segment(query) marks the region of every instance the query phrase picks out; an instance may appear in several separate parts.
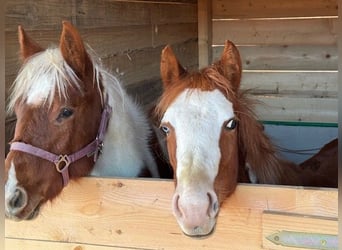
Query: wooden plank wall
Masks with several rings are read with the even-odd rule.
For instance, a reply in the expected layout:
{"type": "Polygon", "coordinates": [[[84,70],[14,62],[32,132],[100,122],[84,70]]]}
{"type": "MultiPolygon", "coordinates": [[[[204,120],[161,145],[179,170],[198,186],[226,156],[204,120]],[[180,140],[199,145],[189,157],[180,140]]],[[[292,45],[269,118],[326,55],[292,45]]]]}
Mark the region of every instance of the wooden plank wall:
{"type": "MultiPolygon", "coordinates": [[[[119,0],[76,0],[68,1],[50,0],[46,1],[38,0],[14,0],[6,2],[5,25],[6,45],[6,98],[8,94],[8,90],[14,79],[20,66],[18,55],[17,27],[20,23],[31,36],[44,46],[48,46],[52,43],[58,44],[62,20],[69,20],[78,28],[85,41],[98,54],[105,66],[119,77],[130,93],[135,98],[147,108],[154,102],[161,92],[161,86],[159,68],[161,50],[167,44],[171,44],[183,63],[189,68],[198,68],[197,0],[166,0],[162,1],[134,0],[123,1],[119,0]]],[[[9,117],[6,121],[6,143],[11,135],[15,119],[9,117]]]]}
{"type": "MultiPolygon", "coordinates": [[[[257,0],[242,0],[238,1],[228,0],[212,0],[212,44],[208,49],[214,61],[220,57],[226,38],[238,45],[243,61],[243,69],[242,88],[251,89],[256,98],[264,103],[257,106],[257,112],[261,120],[284,121],[295,121],[337,123],[337,87],[338,83],[337,76],[338,63],[337,48],[337,0],[281,0],[277,1],[257,0]]],[[[200,56],[205,54],[200,52],[200,56]]]]}
{"type": "Polygon", "coordinates": [[[6,249],[24,250],[29,249],[41,250],[52,249],[94,250],[125,249],[173,249],[177,250],[200,249],[258,250],[265,249],[280,249],[276,245],[268,241],[266,237],[280,230],[292,230],[300,232],[325,233],[337,235],[338,197],[337,189],[305,189],[301,187],[271,186],[240,184],[234,194],[222,204],[216,228],[211,236],[201,239],[189,238],[182,233],[171,211],[171,202],[174,186],[172,181],[161,180],[88,178],[81,178],[78,182],[71,182],[57,199],[43,207],[38,218],[32,221],[17,222],[5,220],[5,243],[6,249]]]}

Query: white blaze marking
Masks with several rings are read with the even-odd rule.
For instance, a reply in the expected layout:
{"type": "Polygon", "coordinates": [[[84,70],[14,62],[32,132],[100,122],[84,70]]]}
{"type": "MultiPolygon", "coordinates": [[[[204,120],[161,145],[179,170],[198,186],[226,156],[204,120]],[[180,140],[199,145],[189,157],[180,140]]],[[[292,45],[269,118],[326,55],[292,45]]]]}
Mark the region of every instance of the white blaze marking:
{"type": "Polygon", "coordinates": [[[203,177],[203,173],[205,173],[205,178],[209,178],[212,185],[218,171],[219,163],[221,156],[219,145],[220,136],[223,123],[234,116],[232,103],[226,99],[224,95],[218,90],[210,91],[192,90],[187,89],[179,95],[166,111],[162,120],[163,123],[169,122],[175,128],[177,148],[176,150],[177,170],[177,180],[185,185],[194,181],[199,177],[203,177]],[[192,175],[194,179],[188,178],[192,175]]]}
{"type": "Polygon", "coordinates": [[[17,187],[18,181],[16,177],[16,173],[14,165],[12,161],[10,168],[8,172],[8,177],[7,181],[5,185],[5,203],[6,211],[9,211],[8,205],[9,201],[12,197],[17,187]]]}

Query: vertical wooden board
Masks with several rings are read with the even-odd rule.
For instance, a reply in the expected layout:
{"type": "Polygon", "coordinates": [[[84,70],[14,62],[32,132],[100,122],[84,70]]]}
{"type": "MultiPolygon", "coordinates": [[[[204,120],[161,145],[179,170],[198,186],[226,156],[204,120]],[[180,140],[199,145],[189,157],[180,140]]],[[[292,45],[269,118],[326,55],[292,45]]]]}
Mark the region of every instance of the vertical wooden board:
{"type": "MultiPolygon", "coordinates": [[[[254,70],[337,70],[338,68],[337,45],[301,45],[279,46],[275,45],[265,46],[239,46],[238,47],[242,60],[243,69],[254,70]]],[[[213,61],[214,61],[220,58],[224,48],[223,44],[212,47],[213,61]]]]}
{"type": "Polygon", "coordinates": [[[198,39],[199,53],[198,51],[199,57],[199,68],[205,67],[209,65],[211,63],[212,59],[212,52],[210,48],[211,48],[212,40],[212,16],[211,1],[209,0],[199,0],[198,3],[198,39]]]}
{"type": "MultiPolygon", "coordinates": [[[[338,235],[338,218],[328,217],[318,217],[305,215],[286,213],[282,213],[270,211],[265,211],[262,215],[262,244],[264,248],[272,250],[302,250],[302,247],[293,247],[285,246],[281,244],[278,245],[266,238],[274,233],[278,233],[282,231],[286,231],[302,233],[314,233],[325,234],[338,235]]],[[[308,239],[307,242],[311,243],[308,239]]],[[[303,240],[297,242],[303,242],[303,240]]]]}
{"type": "Polygon", "coordinates": [[[75,1],[59,0],[51,0],[47,1],[41,0],[17,0],[13,1],[6,1],[5,18],[5,31],[16,31],[19,24],[23,25],[25,29],[30,30],[47,30],[60,29],[61,23],[62,20],[66,20],[73,21],[74,14],[75,8],[75,1]]]}
{"type": "Polygon", "coordinates": [[[254,1],[246,0],[233,1],[225,0],[213,0],[213,19],[234,18],[268,18],[291,17],[301,17],[324,16],[337,16],[338,5],[337,0],[284,0],[271,1],[265,0],[252,0],[254,1]]]}
{"type": "Polygon", "coordinates": [[[218,21],[213,21],[213,45],[217,45],[221,44],[228,39],[239,45],[305,45],[309,44],[322,45],[335,45],[337,36],[337,18],[330,18],[328,19],[313,19],[279,20],[240,20],[218,21]]]}

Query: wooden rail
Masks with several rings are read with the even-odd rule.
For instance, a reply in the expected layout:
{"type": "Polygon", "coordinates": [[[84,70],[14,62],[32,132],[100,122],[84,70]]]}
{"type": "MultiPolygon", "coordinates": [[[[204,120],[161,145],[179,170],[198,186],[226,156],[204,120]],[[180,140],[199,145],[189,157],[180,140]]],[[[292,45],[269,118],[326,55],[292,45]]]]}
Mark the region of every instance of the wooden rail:
{"type": "Polygon", "coordinates": [[[265,241],[266,235],[278,230],[291,229],[295,225],[296,231],[337,234],[337,216],[338,198],[336,189],[307,189],[299,187],[252,185],[240,184],[234,194],[222,204],[215,232],[210,236],[203,239],[189,238],[182,233],[176,222],[171,210],[171,199],[174,188],[173,182],[162,180],[129,179],[92,178],[88,177],[69,184],[58,198],[44,206],[39,217],[31,221],[17,222],[5,220],[5,241],[6,249],[29,249],[44,250],[51,249],[96,250],[119,249],[260,249],[273,249],[272,243],[265,241]],[[314,218],[307,223],[307,217],[314,218]]]}

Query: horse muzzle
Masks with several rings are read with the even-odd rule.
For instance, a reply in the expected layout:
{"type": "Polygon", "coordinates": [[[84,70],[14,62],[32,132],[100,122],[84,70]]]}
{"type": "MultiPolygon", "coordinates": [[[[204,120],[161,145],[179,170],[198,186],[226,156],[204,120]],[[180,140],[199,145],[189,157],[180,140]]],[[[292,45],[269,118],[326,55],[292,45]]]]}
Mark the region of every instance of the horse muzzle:
{"type": "Polygon", "coordinates": [[[182,230],[185,235],[193,237],[203,237],[209,235],[213,232],[216,222],[217,215],[219,210],[219,205],[216,193],[214,191],[200,192],[186,192],[180,193],[176,191],[173,198],[172,204],[173,212],[176,218],[178,223],[182,230]]]}

